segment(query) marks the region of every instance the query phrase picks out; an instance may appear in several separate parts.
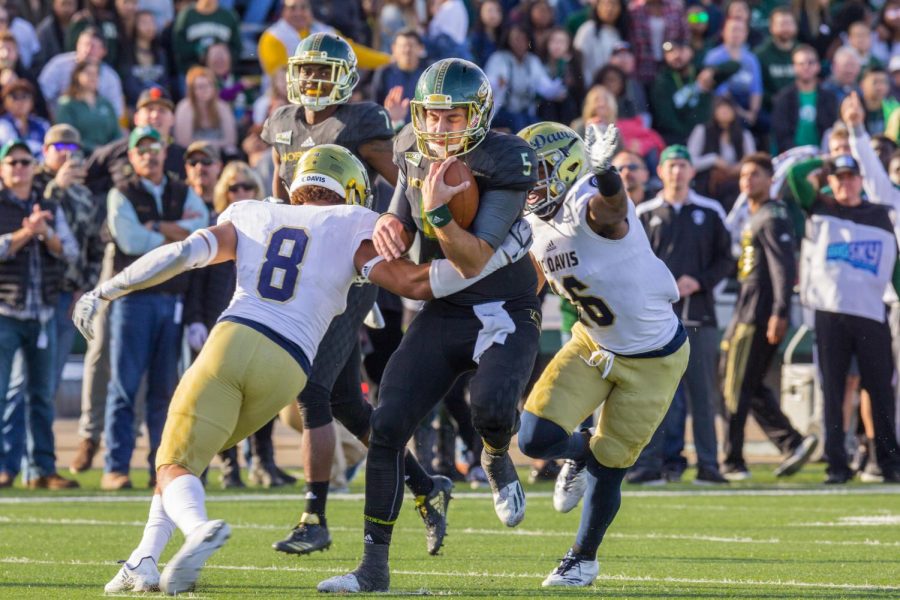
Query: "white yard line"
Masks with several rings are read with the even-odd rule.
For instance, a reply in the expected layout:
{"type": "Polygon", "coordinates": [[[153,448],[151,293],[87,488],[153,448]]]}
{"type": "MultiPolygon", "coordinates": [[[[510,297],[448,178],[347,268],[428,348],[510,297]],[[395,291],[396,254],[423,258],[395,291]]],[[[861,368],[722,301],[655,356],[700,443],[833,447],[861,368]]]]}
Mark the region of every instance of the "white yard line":
{"type": "MultiPolygon", "coordinates": [[[[900,592],[900,586],[867,584],[831,583],[806,582],[791,580],[723,579],[634,576],[623,574],[601,574],[598,579],[604,581],[647,583],[669,583],[695,585],[742,586],[770,586],[821,589],[836,589],[843,590],[900,592]]],[[[537,580],[545,577],[546,573],[513,573],[468,571],[423,571],[394,569],[391,574],[400,575],[459,578],[468,577],[513,579],[528,578],[537,580]]],[[[301,567],[231,565],[206,565],[206,569],[218,570],[317,573],[325,574],[346,572],[347,568],[323,567],[308,568],[301,567]]],[[[34,559],[23,557],[0,557],[0,564],[21,565],[115,567],[117,563],[110,561],[54,561],[34,559]]]]}

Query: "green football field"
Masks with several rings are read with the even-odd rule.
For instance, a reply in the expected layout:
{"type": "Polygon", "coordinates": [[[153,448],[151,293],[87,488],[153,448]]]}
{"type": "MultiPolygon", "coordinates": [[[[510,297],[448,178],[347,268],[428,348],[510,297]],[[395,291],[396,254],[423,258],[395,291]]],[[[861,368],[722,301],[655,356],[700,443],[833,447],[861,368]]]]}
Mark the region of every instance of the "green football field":
{"type": "MultiPolygon", "coordinates": [[[[812,466],[788,483],[776,483],[767,467],[754,469],[754,483],[715,490],[684,484],[648,489],[625,486],[623,506],[600,551],[601,575],[591,589],[545,591],[539,584],[569,547],[579,520],[579,509],[563,516],[552,511],[550,484],[527,486],[528,506],[526,520],[517,529],[507,529],[496,520],[488,493],[458,487],[449,512],[450,532],[441,556],[427,556],[421,522],[407,497],[394,537],[392,593],[465,597],[525,597],[548,596],[632,598],[900,598],[900,487],[854,484],[834,490],[821,485],[822,466],[812,466]]],[[[141,534],[150,496],[146,490],[109,494],[96,491],[99,474],[90,472],[79,478],[85,488],[78,493],[32,493],[19,489],[0,491],[0,598],[95,598],[103,596],[103,586],[117,571],[116,559],[126,559],[141,534]]],[[[334,542],[330,551],[303,557],[284,556],[269,548],[297,518],[302,496],[301,487],[275,491],[209,492],[209,516],[227,520],[234,529],[230,542],[209,561],[192,598],[291,598],[314,595],[317,581],[355,567],[361,548],[361,483],[355,482],[352,494],[331,497],[329,519],[334,542]]],[[[161,560],[174,554],[182,539],[177,533],[161,560]]]]}

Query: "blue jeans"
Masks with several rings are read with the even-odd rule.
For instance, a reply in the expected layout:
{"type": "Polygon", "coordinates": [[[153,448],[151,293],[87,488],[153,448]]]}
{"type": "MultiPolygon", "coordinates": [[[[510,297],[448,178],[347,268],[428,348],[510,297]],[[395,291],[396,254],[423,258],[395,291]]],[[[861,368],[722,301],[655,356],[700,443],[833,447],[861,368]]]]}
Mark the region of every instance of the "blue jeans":
{"type": "Polygon", "coordinates": [[[155,472],[155,455],[160,442],[168,407],[178,379],[177,368],[182,330],[180,322],[175,322],[176,306],[181,300],[170,294],[140,293],[119,299],[112,304],[110,316],[110,357],[111,377],[108,389],[105,418],[105,472],[127,473],[135,444],[134,408],[136,395],[143,375],[147,372],[148,382],[146,409],[146,419],[150,441],[149,465],[151,473],[155,472]]]}
{"type": "Polygon", "coordinates": [[[58,301],[53,322],[55,326],[57,338],[57,349],[55,363],[54,398],[62,379],[62,373],[73,344],[75,337],[76,329],[72,320],[69,314],[73,299],[73,292],[61,292],[58,301]]]}
{"type": "MultiPolygon", "coordinates": [[[[11,382],[15,355],[20,349],[24,378],[24,427],[19,427],[17,432],[25,431],[26,480],[55,473],[55,442],[52,428],[55,410],[53,395],[55,380],[53,369],[57,342],[56,329],[51,326],[44,326],[46,341],[45,348],[38,348],[42,327],[37,319],[23,320],[0,316],[0,401],[3,405],[0,414],[11,417],[10,423],[15,424],[17,408],[7,398],[11,382]]],[[[16,453],[21,451],[21,432],[18,438],[14,434],[0,442],[0,468],[8,469],[12,476],[19,461],[16,453]]],[[[3,429],[7,429],[7,423],[4,419],[3,429]]]]}

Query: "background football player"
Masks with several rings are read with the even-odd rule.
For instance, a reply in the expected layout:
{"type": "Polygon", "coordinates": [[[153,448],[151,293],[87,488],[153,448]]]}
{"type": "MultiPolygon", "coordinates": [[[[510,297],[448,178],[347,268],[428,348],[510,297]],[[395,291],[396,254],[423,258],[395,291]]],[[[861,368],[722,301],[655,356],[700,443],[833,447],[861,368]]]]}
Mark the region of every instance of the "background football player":
{"type": "MultiPolygon", "coordinates": [[[[413,321],[396,352],[391,356],[382,380],[378,406],[374,413],[367,466],[363,559],[356,571],[321,582],[318,590],[339,592],[386,591],[389,587],[388,552],[393,529],[403,500],[404,467],[399,457],[418,423],[430,412],[462,373],[475,371],[469,386],[473,423],[485,443],[481,462],[491,484],[496,514],[506,526],[516,526],[524,517],[525,497],[507,450],[518,423],[516,406],[524,390],[537,352],[540,329],[540,308],[535,292],[536,277],[529,261],[517,261],[444,300],[427,303],[413,321]]],[[[411,106],[412,120],[398,135],[394,143],[395,161],[401,170],[389,213],[379,219],[373,240],[380,255],[392,261],[407,251],[412,233],[420,234],[418,261],[444,256],[466,277],[476,276],[519,218],[527,193],[537,179],[534,152],[520,137],[489,131],[493,105],[491,87],[484,73],[475,64],[459,59],[444,59],[430,66],[420,77],[411,106]],[[478,212],[468,231],[455,224],[445,203],[470,184],[446,185],[443,174],[456,161],[463,161],[473,173],[481,197],[478,212]]]]}
{"type": "MultiPolygon", "coordinates": [[[[304,38],[289,61],[287,79],[288,104],[275,111],[265,123],[261,138],[272,146],[276,168],[273,181],[273,195],[287,200],[286,182],[291,180],[297,160],[307,150],[320,144],[337,144],[347,149],[362,161],[371,180],[379,173],[392,185],[397,181],[397,168],[392,161],[392,130],[389,117],[383,108],[372,102],[348,102],[359,79],[355,54],[347,42],[332,33],[318,33],[304,38]]],[[[377,292],[373,285],[361,285],[350,290],[345,311],[333,320],[313,361],[308,383],[299,399],[305,430],[302,441],[307,492],[305,508],[296,526],[285,539],[274,544],[275,549],[286,553],[305,554],[327,548],[331,545],[325,514],[335,443],[333,415],[355,436],[365,441],[369,431],[371,407],[363,398],[360,384],[361,356],[358,333],[366,314],[372,309],[377,292]]],[[[436,486],[411,455],[407,454],[408,485],[420,502],[420,512],[426,524],[429,552],[436,553],[442,544],[446,514],[430,509],[434,505],[446,508],[452,483],[441,477],[436,486]]]]}
{"type": "MultiPolygon", "coordinates": [[[[555,123],[542,123],[520,133],[537,152],[542,180],[529,198],[528,217],[535,238],[531,249],[540,280],[545,278],[554,290],[578,308],[579,322],[572,328],[572,337],[550,362],[526,401],[518,441],[521,450],[530,457],[574,459],[586,485],[581,521],[575,542],[557,568],[543,582],[543,586],[584,586],[592,584],[598,573],[597,550],[620,505],[623,478],[664,417],[689,359],[687,334],[671,306],[678,298],[677,286],[667,267],[655,256],[616,170],[610,164],[619,136],[613,125],[590,147],[590,172],[573,183],[573,176],[585,164],[583,144],[573,130],[555,123]],[[601,410],[596,432],[572,432],[600,406],[601,410]]],[[[567,508],[575,507],[582,485],[563,490],[576,496],[567,508]]],[[[596,125],[591,125],[588,138],[597,137],[596,125]]]]}

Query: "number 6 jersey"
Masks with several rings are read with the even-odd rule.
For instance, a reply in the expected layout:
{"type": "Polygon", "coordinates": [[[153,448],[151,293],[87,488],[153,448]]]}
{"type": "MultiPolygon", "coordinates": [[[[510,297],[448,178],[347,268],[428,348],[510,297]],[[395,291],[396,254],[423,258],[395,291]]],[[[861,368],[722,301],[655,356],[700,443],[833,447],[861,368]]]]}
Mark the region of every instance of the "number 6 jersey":
{"type": "Polygon", "coordinates": [[[580,320],[593,340],[601,347],[618,355],[635,355],[661,348],[671,341],[678,327],[678,320],[671,305],[680,298],[674,278],[664,263],[653,253],[643,227],[636,215],[633,203],[628,201],[628,232],[622,239],[614,240],[600,236],[588,225],[586,212],[590,198],[598,193],[594,176],[589,174],[578,181],[569,191],[561,207],[551,220],[545,221],[531,214],[527,218],[533,229],[534,240],[531,250],[553,290],[577,306],[580,320]]]}
{"type": "Polygon", "coordinates": [[[371,239],[377,214],[363,207],[346,205],[324,206],[297,206],[256,201],[240,201],[229,206],[218,218],[219,224],[230,221],[237,232],[236,267],[237,277],[235,293],[230,304],[219,319],[229,317],[249,320],[265,326],[299,346],[311,362],[316,355],[317,348],[333,318],[345,310],[348,291],[357,273],[353,258],[363,240],[371,239]]]}

